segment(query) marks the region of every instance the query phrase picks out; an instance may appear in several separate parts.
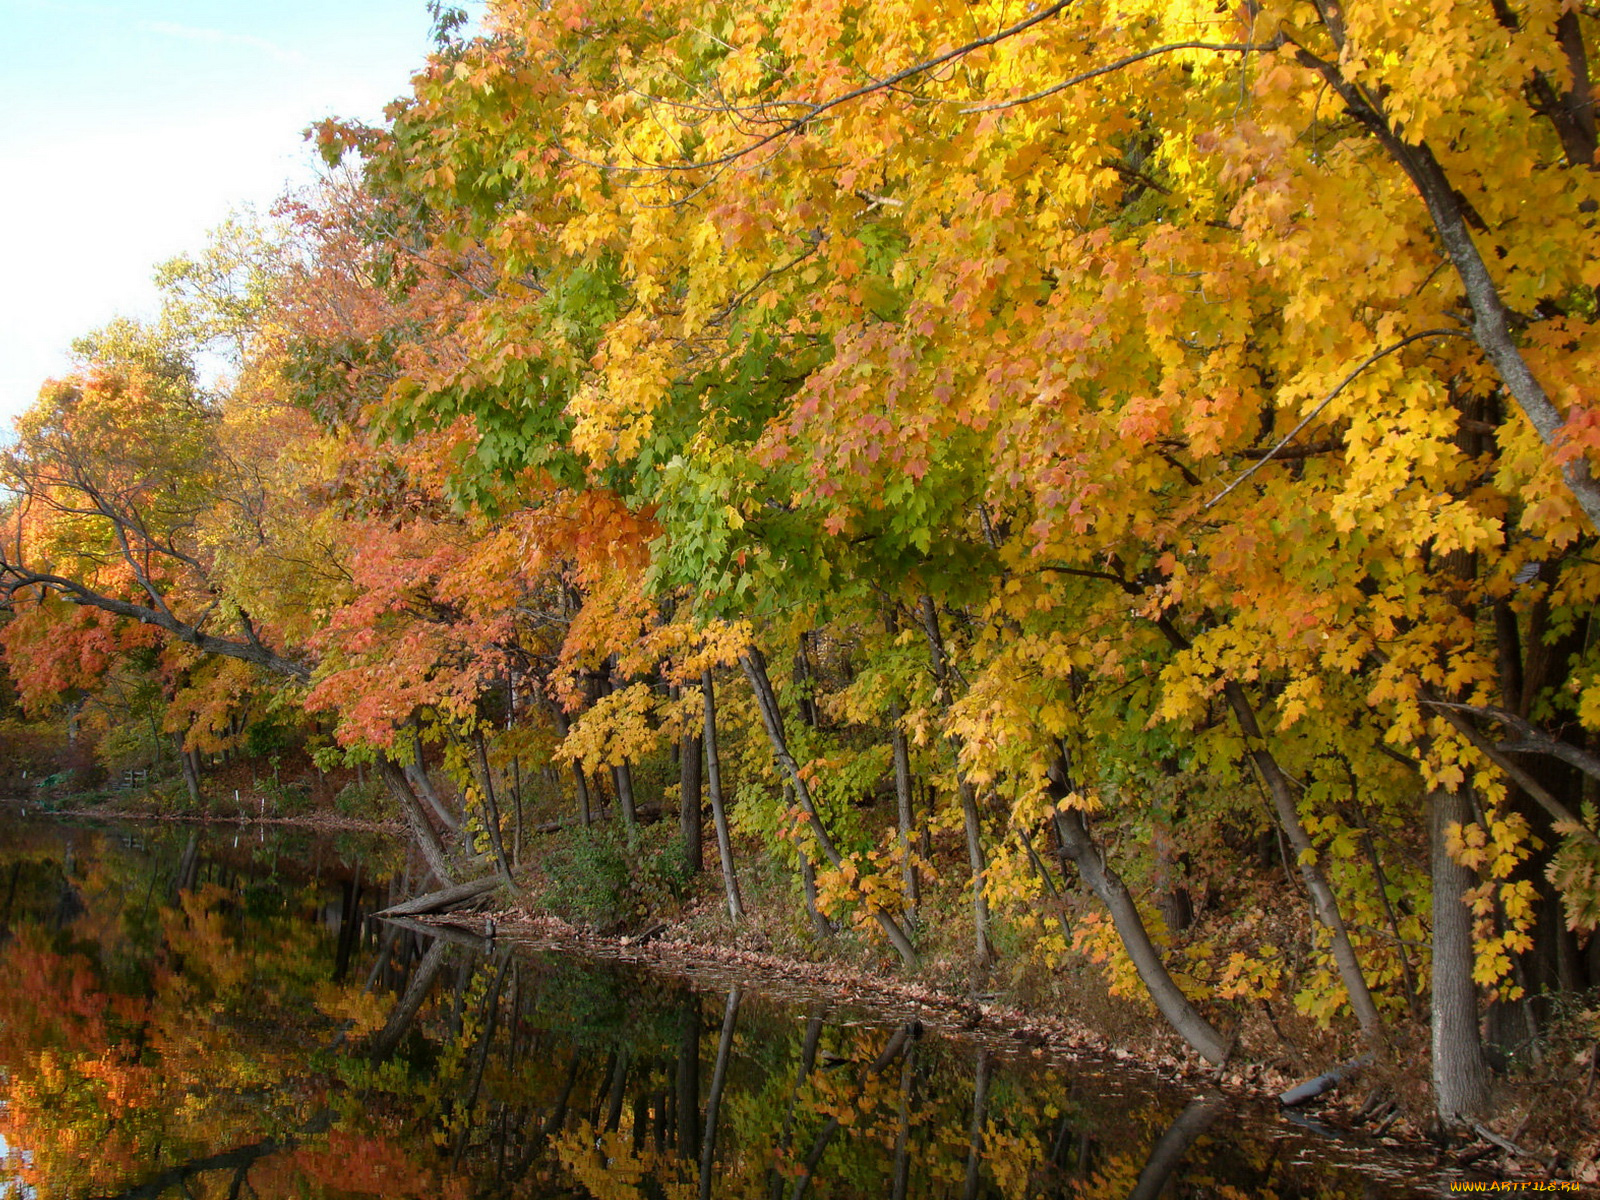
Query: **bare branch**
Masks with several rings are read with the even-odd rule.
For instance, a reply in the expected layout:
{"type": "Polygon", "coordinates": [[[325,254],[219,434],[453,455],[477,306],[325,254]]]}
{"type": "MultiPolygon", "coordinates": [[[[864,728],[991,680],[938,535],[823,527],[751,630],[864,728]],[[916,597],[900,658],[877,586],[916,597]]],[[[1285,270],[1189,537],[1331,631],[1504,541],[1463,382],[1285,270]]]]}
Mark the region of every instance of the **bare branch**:
{"type": "Polygon", "coordinates": [[[1411,335],[1374,353],[1364,360],[1339,382],[1319,403],[1258,461],[1208,501],[1200,511],[1207,511],[1249,479],[1271,460],[1302,430],[1312,421],[1366,369],[1381,359],[1416,341],[1431,337],[1458,337],[1469,341],[1474,339],[1465,332],[1447,329],[1431,329],[1411,335]]]}
{"type": "Polygon", "coordinates": [[[1144,60],[1160,55],[1187,50],[1242,53],[1274,51],[1286,43],[1282,36],[1265,43],[1214,43],[1194,41],[1166,44],[1132,54],[1070,77],[1042,90],[1009,100],[964,108],[960,110],[963,115],[1000,111],[1038,101],[1089,80],[1118,71],[1144,60]]]}
{"type": "Polygon", "coordinates": [[[879,80],[875,80],[827,100],[811,104],[794,101],[806,109],[801,115],[786,121],[773,131],[757,138],[741,148],[712,159],[688,163],[629,166],[595,162],[569,154],[574,160],[596,167],[642,173],[650,172],[673,173],[712,168],[728,165],[781,138],[799,132],[823,115],[850,102],[895,86],[983,48],[995,45],[1046,21],[1070,7],[1074,0],[1060,0],[1018,22],[986,36],[972,40],[934,57],[912,65],[879,80]]]}

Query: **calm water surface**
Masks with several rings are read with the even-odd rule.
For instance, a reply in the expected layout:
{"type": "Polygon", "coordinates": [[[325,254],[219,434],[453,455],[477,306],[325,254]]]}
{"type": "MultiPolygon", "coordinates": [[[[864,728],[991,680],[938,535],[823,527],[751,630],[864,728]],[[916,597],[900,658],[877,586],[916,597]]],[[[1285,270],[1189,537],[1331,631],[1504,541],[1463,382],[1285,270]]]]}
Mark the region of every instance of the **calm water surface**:
{"type": "Polygon", "coordinates": [[[587,959],[547,948],[482,945],[366,918],[409,886],[392,850],[375,841],[210,827],[94,827],[0,819],[0,1197],[500,1197],[701,1198],[1258,1197],[1378,1198],[1449,1194],[1428,1168],[1308,1131],[1267,1111],[1165,1086],[1111,1064],[1050,1063],[812,998],[771,996],[717,975],[688,984],[627,963],[587,959]]]}

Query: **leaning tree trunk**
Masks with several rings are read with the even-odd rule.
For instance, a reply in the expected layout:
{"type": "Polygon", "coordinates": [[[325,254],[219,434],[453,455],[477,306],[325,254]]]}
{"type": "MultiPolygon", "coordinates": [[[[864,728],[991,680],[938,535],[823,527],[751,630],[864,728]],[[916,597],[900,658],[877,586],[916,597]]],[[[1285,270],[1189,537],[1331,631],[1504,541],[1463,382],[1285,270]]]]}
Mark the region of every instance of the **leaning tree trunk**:
{"type": "Polygon", "coordinates": [[[1221,1066],[1229,1055],[1229,1044],[1193,1006],[1166,969],[1131,894],[1117,872],[1110,866],[1089,830],[1080,811],[1073,809],[1056,812],[1055,823],[1064,853],[1074,862],[1082,879],[1107,908],[1116,931],[1128,955],[1157,1008],[1174,1030],[1199,1054],[1214,1065],[1221,1066]]]}
{"type": "Polygon", "coordinates": [[[452,833],[459,833],[461,826],[459,818],[441,798],[420,763],[411,763],[403,769],[414,791],[445,828],[452,833]]]}
{"type": "MultiPolygon", "coordinates": [[[[1600,529],[1600,483],[1593,474],[1586,453],[1558,455],[1566,430],[1566,419],[1522,354],[1514,331],[1516,322],[1474,240],[1462,196],[1426,141],[1416,141],[1383,110],[1382,102],[1371,89],[1363,89],[1345,75],[1341,61],[1317,58],[1301,49],[1299,60],[1322,76],[1343,101],[1351,116],[1371,130],[1388,154],[1409,177],[1424,202],[1437,235],[1461,285],[1473,317],[1468,331],[1426,331],[1406,340],[1430,336],[1471,336],[1558,466],[1562,479],[1593,527],[1600,529]]],[[[1345,44],[1342,20],[1323,22],[1341,53],[1345,44]]],[[[1587,167],[1593,156],[1592,145],[1575,159],[1587,167]]]]}
{"type": "Polygon", "coordinates": [[[1224,1097],[1213,1095],[1197,1097],[1190,1102],[1152,1147],[1128,1200],[1157,1200],[1165,1191],[1184,1155],[1228,1107],[1224,1097]]]}
{"type": "MultiPolygon", "coordinates": [[[[1379,1044],[1384,1040],[1384,1027],[1331,885],[1318,862],[1318,854],[1300,817],[1291,783],[1267,745],[1254,709],[1240,684],[1226,679],[1222,690],[1246,741],[1247,753],[1266,785],[1277,820],[1294,853],[1298,870],[1311,901],[1314,917],[1329,931],[1335,963],[1362,1033],[1370,1043],[1379,1044]]],[[[1193,646],[1168,616],[1161,616],[1154,621],[1172,647],[1183,652],[1193,646]]]]}
{"type": "Polygon", "coordinates": [[[1463,896],[1476,882],[1473,871],[1451,857],[1447,844],[1449,827],[1472,821],[1470,798],[1463,792],[1438,788],[1429,793],[1433,920],[1432,947],[1432,1076],[1438,1117],[1446,1127],[1473,1121],[1486,1113],[1489,1095],[1489,1074],[1479,1030],[1477,997],[1474,981],[1473,916],[1463,896]]]}
{"type": "Polygon", "coordinates": [[[414,971],[404,994],[390,1015],[384,1027],[373,1038],[367,1049],[368,1058],[376,1062],[383,1062],[397,1049],[422,1006],[445,964],[450,944],[442,939],[436,939],[414,971]]]}
{"type": "Polygon", "coordinates": [[[1252,706],[1238,684],[1228,680],[1223,690],[1250,748],[1246,750],[1267,785],[1279,823],[1294,852],[1301,878],[1312,900],[1314,915],[1330,931],[1333,956],[1364,1037],[1376,1044],[1384,1039],[1383,1025],[1333,891],[1318,862],[1318,855],[1301,819],[1289,781],[1267,746],[1252,706]]]}
{"type": "MultiPolygon", "coordinates": [[[[775,756],[794,787],[797,799],[806,817],[822,853],[835,868],[842,867],[843,859],[815,807],[809,788],[789,749],[776,697],[766,670],[765,660],[758,648],[751,644],[740,656],[741,666],[752,687],[775,756]]],[[[908,966],[916,966],[916,952],[909,938],[892,915],[875,909],[872,914],[890,942],[908,966]]]]}
{"type": "Polygon", "coordinates": [[[461,820],[440,797],[427,774],[419,725],[414,722],[412,727],[413,759],[404,768],[408,779],[417,795],[423,800],[445,828],[453,834],[461,832],[461,820]]]}
{"type": "Polygon", "coordinates": [[[377,760],[377,767],[391,793],[399,803],[416,843],[429,867],[440,883],[449,886],[457,881],[448,861],[446,849],[430,823],[402,768],[387,756],[380,755],[377,760]]]}

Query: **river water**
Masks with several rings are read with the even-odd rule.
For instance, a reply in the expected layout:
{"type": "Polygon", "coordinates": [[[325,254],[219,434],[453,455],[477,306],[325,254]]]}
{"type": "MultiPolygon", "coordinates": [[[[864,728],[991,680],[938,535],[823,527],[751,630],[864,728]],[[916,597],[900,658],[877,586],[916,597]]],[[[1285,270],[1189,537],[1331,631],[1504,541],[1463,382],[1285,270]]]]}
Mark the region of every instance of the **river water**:
{"type": "Polygon", "coordinates": [[[632,963],[583,957],[568,949],[440,939],[421,929],[366,919],[407,887],[397,855],[376,840],[214,826],[98,826],[0,819],[0,1197],[439,1197],[760,1198],[1192,1197],[1375,1198],[1449,1194],[1429,1162],[1329,1136],[1269,1110],[1159,1083],[1123,1064],[1050,1061],[813,995],[784,995],[723,974],[683,981],[632,963]]]}

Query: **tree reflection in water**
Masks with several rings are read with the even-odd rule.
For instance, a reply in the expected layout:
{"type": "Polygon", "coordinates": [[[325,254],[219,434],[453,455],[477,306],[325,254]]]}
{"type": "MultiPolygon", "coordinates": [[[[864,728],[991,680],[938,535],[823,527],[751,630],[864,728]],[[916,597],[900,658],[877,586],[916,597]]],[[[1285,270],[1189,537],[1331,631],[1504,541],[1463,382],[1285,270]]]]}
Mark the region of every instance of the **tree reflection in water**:
{"type": "Polygon", "coordinates": [[[290,845],[185,831],[93,830],[10,824],[0,845],[0,1131],[11,1151],[0,1168],[0,1197],[535,1197],[577,1194],[646,1200],[890,1198],[1245,1196],[1345,1197],[1418,1194],[1391,1180],[1303,1162],[1279,1129],[1242,1123],[1220,1098],[1149,1092],[1143,1080],[1098,1067],[1046,1067],[909,1026],[855,1023],[821,1007],[808,1011],[737,988],[707,995],[638,968],[545,952],[488,951],[473,938],[364,919],[398,893],[405,881],[353,842],[290,845]]]}

